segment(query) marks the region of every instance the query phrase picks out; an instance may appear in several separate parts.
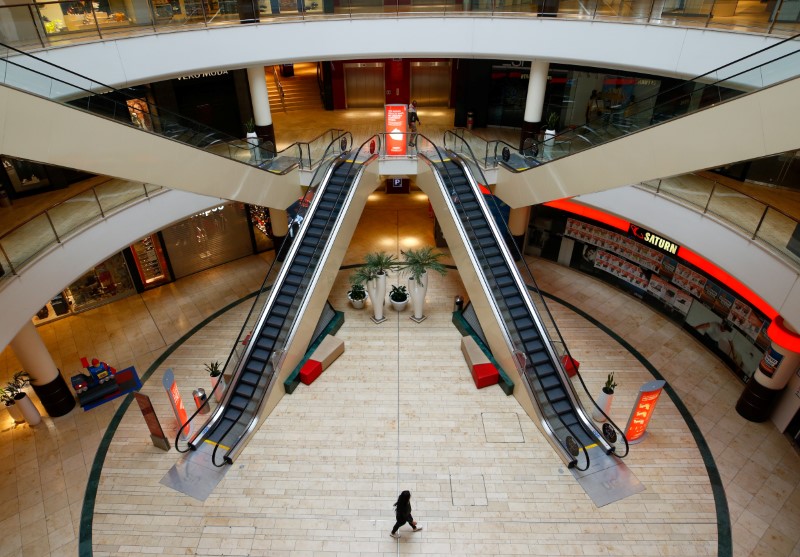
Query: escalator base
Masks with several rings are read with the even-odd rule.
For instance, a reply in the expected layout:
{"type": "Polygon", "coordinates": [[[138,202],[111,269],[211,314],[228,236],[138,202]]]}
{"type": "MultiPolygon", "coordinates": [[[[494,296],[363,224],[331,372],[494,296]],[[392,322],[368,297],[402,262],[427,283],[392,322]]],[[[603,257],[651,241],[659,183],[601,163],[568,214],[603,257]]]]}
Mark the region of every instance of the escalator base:
{"type": "MultiPolygon", "coordinates": [[[[180,459],[159,482],[163,485],[200,501],[205,501],[225,475],[230,466],[216,467],[211,463],[211,456],[214,448],[214,444],[200,443],[197,450],[186,453],[180,459]]],[[[218,451],[217,460],[221,459],[218,451]]]]}

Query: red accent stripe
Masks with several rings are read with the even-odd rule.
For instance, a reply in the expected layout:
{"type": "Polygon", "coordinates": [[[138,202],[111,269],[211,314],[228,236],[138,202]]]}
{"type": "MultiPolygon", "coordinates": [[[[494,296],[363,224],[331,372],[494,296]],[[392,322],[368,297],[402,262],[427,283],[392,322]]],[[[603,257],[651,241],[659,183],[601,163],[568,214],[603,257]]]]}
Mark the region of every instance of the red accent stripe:
{"type": "Polygon", "coordinates": [[[548,206],[577,214],[609,225],[621,230],[627,234],[628,232],[630,223],[623,219],[589,207],[575,203],[566,198],[557,200],[544,203],[548,206]]]}
{"type": "Polygon", "coordinates": [[[485,195],[492,195],[492,193],[490,189],[486,186],[482,184],[478,183],[481,193],[485,195]]]}
{"type": "Polygon", "coordinates": [[[725,271],[699,255],[681,245],[678,251],[678,257],[700,269],[735,292],[740,297],[744,299],[772,320],[779,316],[776,310],[774,309],[745,285],[725,271]]]}
{"type": "Polygon", "coordinates": [[[788,330],[785,325],[782,317],[778,314],[767,329],[767,333],[770,339],[776,344],[784,348],[795,352],[800,353],[800,336],[796,333],[788,330]]]}

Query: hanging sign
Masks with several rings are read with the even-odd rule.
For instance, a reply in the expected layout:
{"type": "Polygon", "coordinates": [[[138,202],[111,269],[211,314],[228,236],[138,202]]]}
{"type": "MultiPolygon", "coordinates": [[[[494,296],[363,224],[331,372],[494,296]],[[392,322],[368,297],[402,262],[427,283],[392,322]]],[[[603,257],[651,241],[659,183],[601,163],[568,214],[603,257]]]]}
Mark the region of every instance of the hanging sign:
{"type": "Polygon", "coordinates": [[[630,444],[635,444],[641,442],[644,438],[647,432],[647,427],[654,411],[656,404],[666,382],[662,380],[656,380],[644,384],[640,389],[637,399],[630,416],[625,431],[625,436],[630,444]]]}
{"type": "MultiPolygon", "coordinates": [[[[181,397],[174,379],[174,374],[172,369],[168,367],[162,379],[162,383],[166,391],[177,420],[179,428],[188,421],[187,414],[181,397]]],[[[181,430],[180,435],[181,439],[187,439],[192,427],[188,425],[181,430]]]]}
{"type": "Polygon", "coordinates": [[[385,108],[386,153],[388,156],[405,156],[407,153],[408,136],[406,135],[407,129],[407,107],[403,104],[387,104],[385,108]]]}

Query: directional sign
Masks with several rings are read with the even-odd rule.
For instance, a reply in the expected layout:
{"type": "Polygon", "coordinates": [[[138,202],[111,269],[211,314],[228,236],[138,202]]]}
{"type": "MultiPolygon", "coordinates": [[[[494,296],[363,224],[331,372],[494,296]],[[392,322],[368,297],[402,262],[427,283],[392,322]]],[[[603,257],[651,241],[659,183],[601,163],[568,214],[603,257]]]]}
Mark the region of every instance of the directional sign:
{"type": "Polygon", "coordinates": [[[658,400],[666,382],[662,380],[657,380],[646,383],[642,386],[638,394],[637,400],[633,408],[626,427],[625,436],[630,444],[635,444],[641,442],[644,438],[647,432],[647,427],[654,411],[658,400]]]}
{"type": "MultiPolygon", "coordinates": [[[[162,379],[162,383],[166,391],[177,420],[179,428],[187,422],[187,414],[181,397],[174,379],[174,374],[172,369],[168,367],[162,379]]],[[[189,435],[191,426],[189,425],[182,429],[180,437],[184,439],[189,435]]]]}

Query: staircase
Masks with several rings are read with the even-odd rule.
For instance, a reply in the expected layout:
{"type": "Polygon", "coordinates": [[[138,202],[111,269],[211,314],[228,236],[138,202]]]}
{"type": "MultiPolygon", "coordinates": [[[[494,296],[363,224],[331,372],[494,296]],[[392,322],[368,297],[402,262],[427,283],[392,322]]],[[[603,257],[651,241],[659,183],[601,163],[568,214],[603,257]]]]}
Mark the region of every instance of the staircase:
{"type": "Polygon", "coordinates": [[[279,79],[284,91],[284,101],[282,105],[273,70],[270,66],[265,68],[271,111],[281,111],[290,112],[311,109],[324,109],[324,107],[317,82],[315,63],[296,63],[294,67],[294,75],[290,77],[284,77],[280,75],[280,68],[276,66],[279,79]]]}

